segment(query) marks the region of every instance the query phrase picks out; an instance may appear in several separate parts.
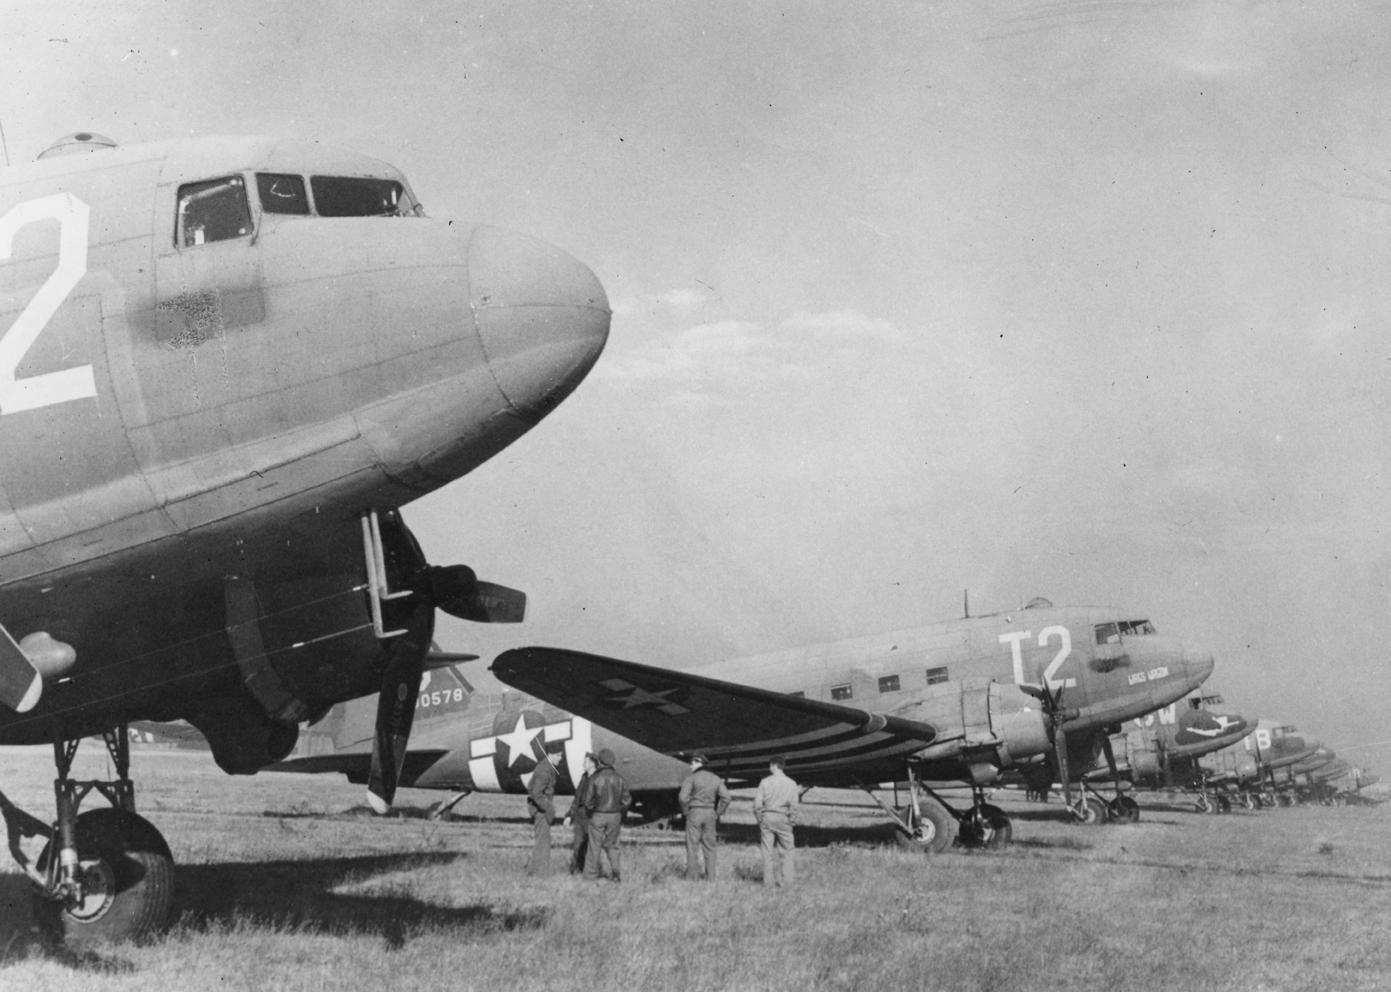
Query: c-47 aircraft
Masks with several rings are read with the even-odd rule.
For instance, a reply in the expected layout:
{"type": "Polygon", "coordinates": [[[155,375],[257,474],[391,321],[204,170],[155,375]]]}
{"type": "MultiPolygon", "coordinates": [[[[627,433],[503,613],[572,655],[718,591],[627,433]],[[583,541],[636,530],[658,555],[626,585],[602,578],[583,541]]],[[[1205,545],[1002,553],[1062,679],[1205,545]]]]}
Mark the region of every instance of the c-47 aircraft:
{"type": "Polygon", "coordinates": [[[0,797],[13,853],[61,913],[69,938],[139,934],[157,927],[169,912],[173,872],[168,846],[134,808],[125,723],[185,719],[207,737],[218,764],[229,773],[250,774],[290,753],[299,725],[344,700],[380,691],[371,788],[383,807],[394,793],[437,608],[480,623],[521,620],[525,595],[478,579],[466,566],[432,567],[396,509],[470,471],[533,427],[579,384],[604,347],[611,315],[603,289],[588,268],[554,247],[500,229],[428,220],[403,174],[384,162],[306,142],[255,138],[208,138],[118,147],[100,136],[78,132],[29,163],[0,174],[0,744],[53,744],[58,767],[56,826],[52,828],[0,797]],[[105,734],[117,781],[78,784],[68,776],[78,738],[105,734]],[[115,807],[78,813],[78,803],[94,787],[115,807]],[[20,847],[25,836],[50,839],[35,862],[20,847]]]}
{"type": "Polygon", "coordinates": [[[1203,810],[1214,801],[1209,795],[1209,786],[1226,784],[1224,780],[1213,781],[1201,764],[1201,758],[1238,742],[1252,732],[1257,722],[1255,717],[1219,711],[1210,708],[1222,703],[1220,696],[1192,697],[1181,704],[1174,704],[1144,718],[1127,723],[1120,734],[1113,735],[1110,744],[1118,767],[1113,771],[1105,767],[1094,768],[1086,778],[1098,781],[1116,773],[1140,790],[1186,790],[1195,793],[1199,810],[1203,810]]]}
{"type": "MultiPolygon", "coordinates": [[[[633,814],[647,821],[677,812],[676,794],[690,770],[685,762],[643,747],[565,711],[518,692],[475,693],[465,677],[454,666],[427,672],[418,693],[411,743],[401,772],[400,786],[450,791],[454,794],[431,809],[433,817],[441,815],[472,792],[524,794],[533,771],[547,753],[558,770],[557,793],[570,796],[583,774],[583,755],[605,748],[612,749],[635,801],[633,814]]],[[[365,784],[369,781],[374,736],[372,699],[362,698],[335,705],[321,721],[303,732],[294,755],[267,768],[272,771],[344,774],[352,783],[365,784]]],[[[160,728],[163,739],[171,739],[166,728],[160,728]]]]}
{"type": "Polygon", "coordinates": [[[866,789],[893,818],[903,837],[927,850],[942,850],[958,835],[967,844],[993,846],[1007,842],[1013,829],[1004,811],[984,801],[983,787],[998,781],[1002,771],[1055,761],[1066,771],[1068,761],[1094,761],[1109,728],[1174,702],[1195,689],[1212,672],[1212,653],[1198,646],[1159,635],[1148,621],[1108,608],[1055,608],[1044,599],[1017,610],[764,656],[734,660],[693,671],[672,670],[556,648],[521,648],[501,653],[491,668],[501,681],[650,749],[672,757],[703,751],[714,769],[736,786],[755,783],[766,773],[768,758],[783,754],[789,774],[802,785],[866,789]],[[971,810],[954,812],[927,783],[965,783],[974,789],[971,810]],[[898,811],[873,790],[878,783],[906,781],[910,802],[898,811]]]}

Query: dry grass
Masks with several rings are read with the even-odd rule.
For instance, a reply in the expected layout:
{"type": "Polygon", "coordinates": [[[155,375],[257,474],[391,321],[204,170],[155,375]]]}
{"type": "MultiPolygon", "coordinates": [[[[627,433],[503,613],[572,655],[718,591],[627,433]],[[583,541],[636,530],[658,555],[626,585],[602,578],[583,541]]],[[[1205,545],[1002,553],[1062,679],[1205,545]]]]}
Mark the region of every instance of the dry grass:
{"type": "MultiPolygon", "coordinates": [[[[1391,978],[1384,928],[1391,902],[1391,807],[1275,810],[1210,817],[1151,803],[1135,827],[1082,828],[1060,822],[1057,808],[1005,802],[1016,817],[1016,846],[1002,854],[951,853],[934,860],[898,853],[876,812],[849,795],[807,808],[796,888],[765,892],[747,804],[737,804],[724,833],[722,879],[706,886],[680,879],[684,856],[677,837],[650,828],[625,831],[623,886],[582,882],[564,874],[531,880],[522,873],[530,833],[518,798],[472,797],[460,805],[464,819],[444,825],[411,818],[383,821],[339,813],[358,804],[361,792],[338,779],[280,775],[228,780],[203,757],[157,752],[136,757],[140,807],[166,833],[180,866],[180,921],[166,938],[147,946],[115,946],[81,959],[48,948],[29,931],[26,884],[17,875],[0,875],[0,989],[191,989],[317,990],[390,989],[682,990],[873,989],[1029,990],[1052,989],[1381,989],[1391,978]]],[[[7,791],[47,816],[52,772],[46,752],[2,751],[7,791]]],[[[407,793],[403,802],[424,807],[434,795],[407,793]]]]}

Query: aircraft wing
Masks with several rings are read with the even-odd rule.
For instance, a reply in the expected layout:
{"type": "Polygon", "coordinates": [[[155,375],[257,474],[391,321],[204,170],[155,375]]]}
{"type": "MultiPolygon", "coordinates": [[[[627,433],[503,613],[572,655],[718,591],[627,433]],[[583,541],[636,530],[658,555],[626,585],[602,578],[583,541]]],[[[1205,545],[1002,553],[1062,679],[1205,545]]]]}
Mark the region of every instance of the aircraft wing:
{"type": "Polygon", "coordinates": [[[501,681],[647,747],[674,756],[704,751],[717,771],[735,777],[754,777],[765,771],[769,757],[784,755],[793,769],[815,771],[848,768],[915,753],[936,739],[936,729],[923,723],[706,677],[563,649],[533,647],[509,650],[498,656],[490,669],[501,681]]]}

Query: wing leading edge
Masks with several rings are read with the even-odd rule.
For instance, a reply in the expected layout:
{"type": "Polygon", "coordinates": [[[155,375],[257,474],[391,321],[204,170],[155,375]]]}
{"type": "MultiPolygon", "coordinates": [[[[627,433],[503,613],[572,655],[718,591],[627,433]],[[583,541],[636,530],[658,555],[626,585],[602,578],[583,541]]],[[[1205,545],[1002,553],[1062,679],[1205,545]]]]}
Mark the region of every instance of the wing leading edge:
{"type": "Polygon", "coordinates": [[[722,774],[750,778],[766,770],[769,757],[784,755],[793,769],[816,772],[875,764],[913,754],[937,739],[936,729],[923,723],[705,677],[564,649],[533,647],[508,650],[497,657],[490,669],[501,681],[647,747],[673,756],[703,751],[722,774]]]}

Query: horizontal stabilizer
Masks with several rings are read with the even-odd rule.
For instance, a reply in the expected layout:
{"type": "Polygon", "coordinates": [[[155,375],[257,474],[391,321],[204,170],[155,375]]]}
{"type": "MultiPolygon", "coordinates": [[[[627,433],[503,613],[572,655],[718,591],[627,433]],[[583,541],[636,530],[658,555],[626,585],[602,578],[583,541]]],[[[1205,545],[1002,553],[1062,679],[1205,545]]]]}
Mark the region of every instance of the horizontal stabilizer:
{"type": "Polygon", "coordinates": [[[31,710],[38,702],[42,693],[43,683],[40,673],[7,631],[0,627],[0,702],[17,712],[22,713],[31,710]]]}
{"type": "Polygon", "coordinates": [[[479,656],[475,654],[448,652],[442,650],[433,645],[425,657],[424,666],[425,670],[435,670],[449,667],[457,663],[478,660],[479,656]]]}

